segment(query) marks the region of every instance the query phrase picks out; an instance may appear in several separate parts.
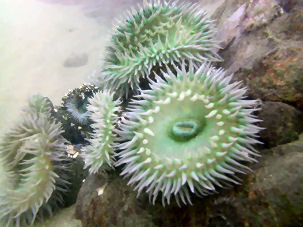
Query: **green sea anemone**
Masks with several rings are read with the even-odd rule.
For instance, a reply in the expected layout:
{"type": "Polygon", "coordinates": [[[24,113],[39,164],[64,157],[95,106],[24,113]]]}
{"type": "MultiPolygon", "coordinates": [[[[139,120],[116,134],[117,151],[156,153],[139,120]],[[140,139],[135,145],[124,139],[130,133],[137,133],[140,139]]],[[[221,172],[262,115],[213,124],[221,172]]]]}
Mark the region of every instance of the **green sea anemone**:
{"type": "Polygon", "coordinates": [[[61,126],[51,117],[52,105],[48,99],[39,95],[34,95],[25,111],[23,118],[19,124],[3,137],[0,146],[0,166],[1,172],[0,183],[0,222],[6,226],[23,226],[32,225],[37,215],[41,217],[45,212],[51,214],[53,210],[62,202],[62,192],[66,191],[67,187],[67,167],[68,163],[65,157],[65,144],[66,140],[60,135],[62,131],[61,126]]]}
{"type": "Polygon", "coordinates": [[[97,85],[99,82],[100,87],[105,87],[119,93],[119,95],[128,97],[129,89],[133,93],[137,93],[141,82],[145,79],[151,77],[151,73],[155,68],[160,67],[164,64],[175,63],[181,63],[182,60],[190,60],[199,63],[207,61],[220,61],[221,59],[217,54],[218,45],[214,38],[215,31],[212,21],[206,17],[206,13],[202,10],[198,4],[183,3],[176,1],[150,1],[144,3],[143,7],[137,10],[133,9],[120,21],[116,27],[112,37],[111,44],[108,48],[108,54],[105,60],[104,69],[97,79],[97,85]]]}
{"type": "Polygon", "coordinates": [[[179,205],[181,200],[184,204],[191,203],[189,192],[204,196],[215,191],[217,186],[221,187],[230,183],[238,184],[240,180],[235,174],[236,172],[245,173],[251,169],[243,164],[242,161],[256,161],[257,152],[251,145],[261,142],[256,140],[257,134],[261,128],[253,124],[259,121],[253,114],[257,100],[244,100],[246,88],[241,88],[241,82],[230,83],[232,76],[225,76],[225,72],[221,69],[216,69],[204,64],[195,71],[192,63],[190,61],[188,71],[185,63],[180,68],[176,67],[171,71],[168,67],[166,72],[161,76],[155,75],[156,82],[151,82],[151,90],[144,90],[131,101],[127,112],[122,115],[121,125],[119,135],[124,142],[116,146],[120,151],[118,155],[119,159],[115,164],[119,166],[125,164],[124,168],[121,174],[130,178],[129,185],[136,184],[135,190],[139,193],[145,189],[154,202],[161,191],[163,205],[170,202],[170,197],[174,195],[179,205]]]}
{"type": "Polygon", "coordinates": [[[76,88],[72,90],[69,91],[62,99],[62,106],[66,108],[66,109],[69,114],[68,118],[72,119],[73,124],[80,125],[85,125],[89,123],[88,110],[87,111],[88,98],[93,96],[94,92],[95,92],[99,91],[97,87],[91,84],[83,84],[80,88],[76,88]]]}
{"type": "Polygon", "coordinates": [[[96,93],[93,97],[88,100],[89,104],[87,108],[89,112],[89,116],[93,123],[91,126],[93,128],[93,132],[90,139],[88,139],[89,144],[83,148],[83,154],[85,162],[84,168],[89,168],[89,173],[95,173],[109,169],[109,167],[113,168],[114,158],[114,149],[113,147],[115,143],[114,139],[115,135],[114,132],[115,126],[118,120],[118,116],[120,101],[113,99],[113,93],[106,91],[96,93]]]}

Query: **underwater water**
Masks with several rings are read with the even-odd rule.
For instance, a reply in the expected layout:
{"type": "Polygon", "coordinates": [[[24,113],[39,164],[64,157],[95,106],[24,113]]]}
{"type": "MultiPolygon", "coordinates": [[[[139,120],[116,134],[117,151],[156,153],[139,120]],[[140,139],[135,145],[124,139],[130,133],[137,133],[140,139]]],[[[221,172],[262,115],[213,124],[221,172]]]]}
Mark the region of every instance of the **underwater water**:
{"type": "Polygon", "coordinates": [[[99,1],[95,0],[79,1],[64,0],[60,1],[44,0],[0,0],[0,7],[0,49],[1,53],[0,64],[0,132],[3,133],[11,124],[17,120],[23,105],[32,94],[39,93],[50,98],[54,104],[59,105],[61,99],[68,90],[80,86],[101,64],[106,43],[108,41],[114,17],[119,15],[123,10],[134,3],[134,1],[99,1]]]}
{"type": "Polygon", "coordinates": [[[303,4],[298,0],[173,0],[166,4],[164,0],[149,0],[148,10],[141,14],[132,9],[128,15],[127,10],[143,4],[144,0],[0,0],[0,227],[10,222],[21,221],[20,227],[29,225],[40,201],[47,199],[49,204],[39,211],[45,212],[64,201],[64,208],[42,221],[38,220],[32,225],[37,227],[134,226],[303,226],[303,31],[303,4]],[[123,15],[128,18],[115,27],[116,21],[123,15]],[[161,64],[169,62],[167,69],[161,64]],[[140,27],[144,19],[146,24],[140,27]],[[209,64],[200,64],[206,60],[209,64]],[[153,71],[161,76],[154,76],[153,71]]]}

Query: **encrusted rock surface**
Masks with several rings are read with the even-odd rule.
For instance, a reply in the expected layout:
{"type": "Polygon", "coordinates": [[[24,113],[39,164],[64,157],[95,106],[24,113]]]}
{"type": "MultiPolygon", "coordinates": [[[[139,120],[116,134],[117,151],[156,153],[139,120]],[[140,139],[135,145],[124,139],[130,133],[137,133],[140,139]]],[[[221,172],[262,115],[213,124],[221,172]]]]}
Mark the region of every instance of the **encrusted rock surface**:
{"type": "Polygon", "coordinates": [[[303,113],[295,108],[289,105],[284,103],[278,102],[264,101],[260,107],[263,110],[258,113],[260,119],[263,120],[259,125],[264,128],[260,133],[263,142],[266,147],[273,147],[278,145],[287,143],[298,139],[299,134],[303,131],[303,113]]]}
{"type": "MultiPolygon", "coordinates": [[[[264,100],[277,101],[292,104],[303,111],[303,48],[294,46],[289,48],[275,49],[260,62],[255,65],[251,70],[242,70],[237,76],[238,79],[242,78],[245,84],[249,85],[250,90],[249,94],[255,98],[260,98],[264,100]]],[[[285,45],[288,45],[287,42],[285,39],[285,45]]],[[[303,46],[303,42],[299,45],[303,46]]]]}
{"type": "MultiPolygon", "coordinates": [[[[261,162],[262,167],[257,170],[253,180],[254,184],[247,184],[248,190],[248,197],[249,201],[246,205],[246,209],[250,211],[250,216],[256,218],[260,225],[275,226],[301,226],[303,222],[303,176],[302,172],[303,166],[303,134],[301,134],[299,140],[291,143],[275,147],[268,151],[268,155],[261,162]]],[[[251,223],[254,223],[251,217],[251,223]]]]}
{"type": "Polygon", "coordinates": [[[142,226],[151,227],[155,226],[151,220],[151,216],[143,209],[144,205],[141,200],[136,200],[136,194],[131,188],[126,186],[126,181],[116,175],[90,175],[79,192],[76,207],[76,217],[82,220],[83,227],[104,226],[142,226]]]}
{"type": "Polygon", "coordinates": [[[297,226],[302,224],[303,210],[303,176],[301,171],[303,168],[303,133],[300,137],[297,141],[275,147],[269,150],[263,150],[264,155],[261,162],[251,167],[256,171],[248,177],[242,185],[234,188],[220,190],[217,195],[210,196],[203,198],[194,198],[194,205],[178,207],[174,202],[169,206],[162,208],[161,201],[157,201],[155,206],[148,203],[148,199],[144,195],[137,198],[131,187],[128,187],[125,180],[116,175],[104,176],[90,175],[79,192],[76,208],[76,218],[81,219],[83,226],[91,227],[96,226],[185,226],[193,227],[196,226],[297,226]]]}
{"type": "Polygon", "coordinates": [[[294,1],[257,0],[248,2],[234,0],[226,1],[217,11],[213,17],[216,18],[220,15],[217,23],[219,28],[218,37],[222,44],[221,56],[225,59],[220,66],[235,74],[234,80],[243,80],[245,85],[249,87],[249,94],[252,98],[272,101],[276,101],[288,103],[302,110],[303,106],[303,52],[302,48],[303,44],[303,31],[302,27],[303,9],[302,2],[294,1]]]}

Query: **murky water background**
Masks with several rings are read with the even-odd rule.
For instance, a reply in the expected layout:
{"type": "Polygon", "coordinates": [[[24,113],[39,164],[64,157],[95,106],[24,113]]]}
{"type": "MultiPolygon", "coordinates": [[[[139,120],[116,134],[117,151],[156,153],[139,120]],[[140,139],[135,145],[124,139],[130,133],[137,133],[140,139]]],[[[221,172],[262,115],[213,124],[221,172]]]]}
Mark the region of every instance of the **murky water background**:
{"type": "Polygon", "coordinates": [[[56,105],[60,104],[61,97],[70,89],[80,86],[93,72],[101,62],[103,53],[108,39],[114,17],[135,1],[123,1],[99,1],[93,0],[79,1],[63,0],[59,1],[43,0],[0,0],[0,54],[0,130],[1,134],[17,120],[21,110],[30,96],[36,93],[49,97],[56,105]]]}

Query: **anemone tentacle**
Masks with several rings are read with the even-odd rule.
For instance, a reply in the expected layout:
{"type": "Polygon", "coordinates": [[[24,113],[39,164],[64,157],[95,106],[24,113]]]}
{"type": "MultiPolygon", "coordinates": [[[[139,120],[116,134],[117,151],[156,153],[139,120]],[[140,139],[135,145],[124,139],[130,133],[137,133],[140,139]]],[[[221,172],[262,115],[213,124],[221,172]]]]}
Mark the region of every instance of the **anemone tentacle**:
{"type": "Polygon", "coordinates": [[[36,218],[37,214],[50,213],[62,202],[62,192],[67,191],[68,162],[65,156],[65,144],[66,140],[61,137],[62,130],[60,124],[55,122],[51,116],[52,106],[51,102],[46,98],[39,95],[34,95],[25,111],[24,117],[18,125],[3,137],[0,146],[0,162],[1,174],[0,181],[1,185],[0,190],[0,222],[6,226],[25,226],[32,225],[36,218]]]}
{"type": "Polygon", "coordinates": [[[91,126],[93,128],[93,132],[90,139],[88,139],[89,145],[83,148],[84,153],[83,153],[85,164],[85,168],[89,168],[89,173],[96,173],[113,167],[115,151],[114,153],[115,138],[114,129],[118,119],[120,100],[114,100],[113,93],[106,91],[96,93],[92,98],[88,99],[89,103],[87,108],[89,112],[89,116],[93,123],[91,126]]]}
{"type": "Polygon", "coordinates": [[[171,70],[167,66],[167,72],[160,76],[155,75],[156,81],[150,83],[151,89],[142,91],[129,103],[128,112],[122,114],[119,132],[121,143],[116,146],[121,151],[117,154],[119,158],[115,166],[125,165],[121,175],[130,178],[128,184],[134,185],[139,195],[144,189],[149,195],[154,204],[158,195],[162,193],[162,204],[170,203],[170,199],[173,195],[179,205],[181,201],[185,204],[190,203],[190,192],[203,196],[214,192],[217,187],[233,184],[239,184],[240,179],[234,173],[247,173],[251,169],[244,165],[242,161],[254,162],[259,155],[252,145],[260,142],[256,139],[258,131],[262,129],[253,123],[260,121],[252,114],[256,110],[257,100],[244,100],[246,88],[241,88],[241,83],[237,82],[231,83],[232,76],[225,76],[225,72],[221,69],[216,69],[207,64],[202,64],[196,71],[190,61],[188,70],[184,62],[181,67],[176,67],[171,70]]]}
{"type": "Polygon", "coordinates": [[[219,47],[214,37],[215,31],[212,20],[208,19],[205,12],[201,10],[198,4],[191,4],[174,1],[155,1],[151,0],[138,7],[138,10],[133,9],[126,14],[115,27],[112,37],[111,45],[108,48],[108,53],[103,67],[104,69],[97,79],[99,86],[107,88],[118,92],[120,96],[127,96],[130,89],[133,93],[137,93],[143,79],[150,78],[152,70],[156,67],[171,63],[181,63],[181,59],[188,60],[198,63],[207,61],[212,62],[221,60],[220,56],[216,53],[219,47]]]}
{"type": "Polygon", "coordinates": [[[69,91],[62,99],[62,106],[65,107],[70,116],[67,116],[71,119],[74,124],[81,125],[87,125],[89,122],[89,116],[88,118],[89,113],[87,110],[88,98],[92,97],[94,93],[98,91],[97,87],[91,84],[84,84],[79,87],[69,91]]]}

